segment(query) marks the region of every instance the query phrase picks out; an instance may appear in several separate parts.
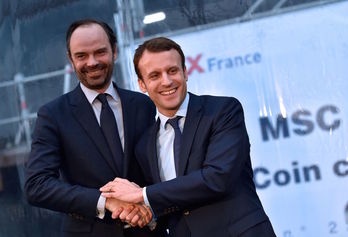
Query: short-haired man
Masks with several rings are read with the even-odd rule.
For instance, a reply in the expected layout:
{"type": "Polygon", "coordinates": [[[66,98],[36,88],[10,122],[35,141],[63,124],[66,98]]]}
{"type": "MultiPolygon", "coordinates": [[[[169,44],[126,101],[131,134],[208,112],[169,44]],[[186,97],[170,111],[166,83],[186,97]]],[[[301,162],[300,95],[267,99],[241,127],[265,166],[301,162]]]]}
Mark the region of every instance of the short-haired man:
{"type": "Polygon", "coordinates": [[[112,81],[113,66],[117,56],[116,47],[116,38],[112,30],[106,23],[90,19],[73,22],[67,31],[66,40],[68,56],[80,83],[73,91],[66,94],[41,107],[38,113],[31,152],[26,167],[26,174],[25,191],[29,202],[34,205],[65,213],[62,229],[63,236],[110,236],[114,237],[131,236],[155,236],[155,232],[137,228],[127,228],[119,219],[115,220],[111,218],[111,211],[114,217],[129,221],[133,226],[138,225],[142,227],[151,220],[151,212],[143,204],[132,204],[109,198],[102,197],[99,188],[116,177],[123,177],[140,184],[144,185],[144,178],[137,162],[134,157],[134,150],[136,142],[145,129],[154,123],[155,107],[146,95],[118,88],[112,81]],[[129,215],[133,219],[126,219],[129,215]]]}
{"type": "Polygon", "coordinates": [[[180,46],[170,39],[160,37],[146,41],[135,51],[134,64],[141,90],[147,93],[155,104],[158,112],[158,119],[156,124],[146,132],[136,149],[136,156],[148,181],[155,183],[142,189],[123,179],[118,178],[101,188],[105,197],[113,197],[126,201],[138,203],[145,200],[151,207],[156,218],[167,216],[170,236],[184,237],[189,236],[209,237],[216,236],[270,237],[275,235],[271,224],[256,193],[249,154],[250,145],[245,125],[242,107],[238,100],[232,97],[198,96],[187,92],[187,73],[185,65],[185,58],[180,46]]]}

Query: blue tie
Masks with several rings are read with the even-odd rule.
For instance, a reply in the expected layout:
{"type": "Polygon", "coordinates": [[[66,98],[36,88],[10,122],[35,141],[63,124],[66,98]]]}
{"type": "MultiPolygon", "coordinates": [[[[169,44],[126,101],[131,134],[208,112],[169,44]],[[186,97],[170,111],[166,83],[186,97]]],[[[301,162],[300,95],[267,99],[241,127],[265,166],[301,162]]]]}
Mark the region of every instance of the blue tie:
{"type": "Polygon", "coordinates": [[[114,114],[111,108],[110,107],[106,97],[107,94],[98,94],[97,99],[102,103],[102,107],[100,117],[100,125],[103,132],[104,136],[111,151],[118,171],[120,172],[119,175],[121,175],[123,171],[123,151],[118,131],[117,124],[114,114]]]}
{"type": "Polygon", "coordinates": [[[181,132],[178,123],[179,119],[183,118],[181,117],[183,116],[176,116],[176,117],[172,119],[168,119],[167,122],[168,123],[173,127],[175,134],[174,142],[173,146],[174,154],[174,160],[176,173],[178,176],[179,163],[179,159],[181,140],[181,132]]]}

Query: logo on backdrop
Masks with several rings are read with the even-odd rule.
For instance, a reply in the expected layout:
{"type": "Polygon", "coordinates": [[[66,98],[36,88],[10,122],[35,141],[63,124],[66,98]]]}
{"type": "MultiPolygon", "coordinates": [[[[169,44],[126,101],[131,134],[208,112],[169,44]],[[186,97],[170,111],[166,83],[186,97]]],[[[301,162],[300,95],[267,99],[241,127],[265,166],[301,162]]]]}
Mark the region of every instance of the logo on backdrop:
{"type": "Polygon", "coordinates": [[[249,53],[241,55],[231,56],[220,56],[204,57],[203,53],[200,53],[194,56],[186,56],[186,63],[188,67],[188,75],[195,73],[199,73],[197,74],[208,72],[218,71],[225,70],[229,70],[249,66],[260,63],[262,59],[261,53],[257,52],[252,52],[254,53],[249,53]]]}

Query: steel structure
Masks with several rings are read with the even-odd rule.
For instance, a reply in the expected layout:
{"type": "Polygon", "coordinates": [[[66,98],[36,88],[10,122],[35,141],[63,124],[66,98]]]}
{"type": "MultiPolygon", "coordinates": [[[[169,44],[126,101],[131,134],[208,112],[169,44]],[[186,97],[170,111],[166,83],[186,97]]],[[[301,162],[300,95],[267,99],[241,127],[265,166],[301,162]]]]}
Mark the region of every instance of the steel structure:
{"type": "Polygon", "coordinates": [[[62,70],[55,71],[36,75],[30,76],[25,76],[21,73],[17,73],[14,77],[14,81],[8,81],[0,83],[0,89],[7,87],[15,87],[18,93],[18,100],[20,103],[20,115],[3,119],[0,120],[0,126],[13,123],[18,123],[18,129],[15,135],[14,144],[14,149],[7,149],[0,151],[0,166],[13,163],[5,159],[8,157],[14,156],[17,154],[22,154],[28,152],[30,148],[31,140],[31,131],[30,127],[29,120],[36,118],[36,113],[30,113],[28,109],[26,97],[26,92],[24,86],[26,83],[35,81],[44,80],[54,77],[61,76],[64,81],[64,85],[62,93],[66,93],[70,90],[71,78],[72,69],[71,69],[70,65],[66,65],[62,70]],[[24,133],[25,139],[25,144],[20,144],[21,139],[24,133]]]}

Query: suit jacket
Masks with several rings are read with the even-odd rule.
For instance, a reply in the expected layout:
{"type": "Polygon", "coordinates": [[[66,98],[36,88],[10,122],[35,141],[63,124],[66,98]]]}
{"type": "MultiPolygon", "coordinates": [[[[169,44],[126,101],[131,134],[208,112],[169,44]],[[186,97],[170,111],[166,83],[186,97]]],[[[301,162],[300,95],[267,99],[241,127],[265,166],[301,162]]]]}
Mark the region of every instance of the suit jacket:
{"type": "MultiPolygon", "coordinates": [[[[79,85],[74,90],[41,107],[39,111],[34,132],[31,152],[26,165],[26,172],[25,193],[30,204],[68,214],[63,219],[63,230],[68,232],[89,233],[97,231],[96,236],[108,236],[101,230],[96,230],[93,225],[100,222],[96,217],[97,202],[100,196],[99,188],[116,177],[123,177],[144,186],[144,178],[134,155],[134,150],[136,142],[146,128],[154,123],[155,107],[147,96],[115,87],[120,97],[122,105],[124,129],[124,157],[113,157],[108,147],[92,108],[79,85]],[[123,168],[121,172],[117,170],[114,159],[123,159],[123,168]]],[[[119,230],[114,233],[108,232],[114,236],[120,236],[119,230]]],[[[104,221],[111,222],[112,220],[109,215],[104,221]]],[[[123,232],[121,225],[119,229],[123,232]]]]}
{"type": "MultiPolygon", "coordinates": [[[[264,211],[255,189],[250,158],[250,145],[245,125],[242,107],[237,99],[229,97],[201,96],[190,94],[190,98],[185,122],[181,140],[181,146],[179,162],[178,177],[165,182],[161,182],[158,169],[158,162],[156,148],[156,139],[159,126],[159,121],[148,130],[137,146],[136,151],[136,156],[142,168],[148,182],[154,184],[147,187],[147,196],[155,216],[159,218],[165,215],[168,219],[169,230],[171,236],[190,236],[194,237],[215,236],[237,236],[260,223],[269,221],[264,211]]],[[[274,236],[273,229],[271,233],[259,233],[251,236],[274,236]]]]}

